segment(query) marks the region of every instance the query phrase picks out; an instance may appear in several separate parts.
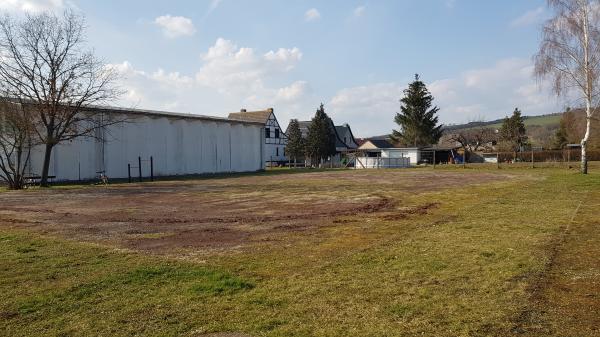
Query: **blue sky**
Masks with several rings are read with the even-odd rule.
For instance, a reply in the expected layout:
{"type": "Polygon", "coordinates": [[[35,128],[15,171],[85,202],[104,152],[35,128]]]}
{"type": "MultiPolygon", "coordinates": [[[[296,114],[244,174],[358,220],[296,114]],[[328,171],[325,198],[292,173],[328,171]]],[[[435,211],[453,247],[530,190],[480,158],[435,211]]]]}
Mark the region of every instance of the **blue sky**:
{"type": "Polygon", "coordinates": [[[273,108],[284,127],[290,118],[309,119],[321,101],[336,123],[350,122],[356,136],[384,134],[394,128],[393,118],[398,109],[402,91],[417,72],[428,85],[440,109],[440,120],[444,123],[459,123],[474,120],[489,120],[502,117],[518,106],[527,115],[555,112],[565,106],[531,77],[531,58],[538,47],[541,23],[549,16],[544,0],[483,1],[479,0],[313,1],[222,0],[182,1],[0,0],[0,9],[14,13],[26,11],[55,10],[72,7],[86,15],[88,27],[88,43],[98,55],[121,71],[126,94],[118,105],[222,116],[234,110],[273,108]]]}

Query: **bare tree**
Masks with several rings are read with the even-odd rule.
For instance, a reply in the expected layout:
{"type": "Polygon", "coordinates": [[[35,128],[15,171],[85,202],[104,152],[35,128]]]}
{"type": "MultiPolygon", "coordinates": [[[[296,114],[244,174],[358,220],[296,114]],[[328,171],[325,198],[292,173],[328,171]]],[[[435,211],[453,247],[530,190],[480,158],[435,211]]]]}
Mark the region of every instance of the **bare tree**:
{"type": "Polygon", "coordinates": [[[9,98],[19,101],[29,112],[29,118],[34,124],[33,133],[44,146],[44,158],[41,176],[41,186],[47,186],[50,161],[53,148],[59,143],[81,137],[92,137],[95,130],[119,121],[103,116],[102,110],[92,109],[97,105],[104,105],[118,98],[122,92],[117,88],[118,72],[100,60],[90,51],[85,49],[85,22],[82,16],[68,10],[61,15],[51,13],[29,14],[19,21],[7,16],[0,19],[0,82],[9,98]]]}
{"type": "Polygon", "coordinates": [[[534,56],[535,66],[535,74],[539,79],[547,77],[552,78],[554,91],[559,95],[574,95],[584,100],[586,115],[586,131],[581,141],[581,172],[587,175],[588,167],[586,152],[590,135],[591,121],[598,104],[598,77],[600,73],[600,3],[596,0],[548,0],[548,4],[557,14],[545,24],[543,30],[543,37],[539,52],[534,56]]]}
{"type": "Polygon", "coordinates": [[[25,181],[24,176],[30,158],[32,143],[32,125],[22,105],[3,99],[0,102],[0,179],[4,180],[8,185],[9,189],[23,189],[25,181]]]}
{"type": "Polygon", "coordinates": [[[495,130],[491,128],[482,126],[471,128],[458,130],[448,135],[448,140],[458,143],[464,151],[465,157],[463,161],[466,162],[467,158],[467,153],[472,153],[477,151],[491,143],[493,144],[497,139],[497,136],[495,130]]]}

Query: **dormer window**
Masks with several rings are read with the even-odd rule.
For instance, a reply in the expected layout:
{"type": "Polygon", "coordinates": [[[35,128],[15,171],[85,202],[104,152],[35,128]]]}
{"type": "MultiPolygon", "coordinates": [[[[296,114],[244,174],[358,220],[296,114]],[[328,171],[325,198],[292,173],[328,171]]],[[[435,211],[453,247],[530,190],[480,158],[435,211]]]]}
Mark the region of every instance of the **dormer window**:
{"type": "Polygon", "coordinates": [[[266,127],[268,128],[265,128],[265,138],[270,138],[270,128],[266,127]]]}

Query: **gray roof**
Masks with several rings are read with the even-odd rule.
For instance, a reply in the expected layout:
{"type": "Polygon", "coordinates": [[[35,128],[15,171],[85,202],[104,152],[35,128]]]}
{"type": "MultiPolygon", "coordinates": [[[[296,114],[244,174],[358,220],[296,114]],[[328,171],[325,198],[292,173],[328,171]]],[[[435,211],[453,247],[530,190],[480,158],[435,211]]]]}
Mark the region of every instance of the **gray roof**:
{"type": "Polygon", "coordinates": [[[98,110],[109,113],[117,113],[141,115],[166,117],[188,119],[204,120],[209,121],[229,123],[242,124],[263,125],[263,123],[248,121],[236,120],[223,117],[218,117],[187,113],[182,113],[154,110],[140,109],[128,108],[105,106],[92,106],[85,109],[94,110],[98,110]]]}
{"type": "Polygon", "coordinates": [[[384,139],[368,139],[367,141],[372,143],[375,147],[382,149],[383,148],[392,148],[395,146],[388,141],[384,139]]]}
{"type": "MultiPolygon", "coordinates": [[[[202,120],[228,123],[243,124],[262,125],[263,123],[254,122],[250,121],[234,120],[223,117],[208,116],[204,115],[188,113],[183,113],[154,110],[144,109],[128,108],[112,106],[92,105],[79,108],[83,111],[100,111],[106,113],[123,114],[142,115],[174,118],[189,119],[202,120]]],[[[0,100],[7,101],[12,101],[16,103],[20,101],[1,97],[0,100]]],[[[34,105],[36,104],[34,102],[24,101],[23,104],[34,105]]]]}
{"type": "MultiPolygon", "coordinates": [[[[347,148],[352,149],[356,148],[356,146],[349,144],[344,143],[340,134],[347,130],[352,136],[352,143],[356,144],[349,125],[347,124],[336,126],[332,124],[336,137],[336,148],[343,148],[343,147],[347,148]]],[[[309,127],[312,121],[298,121],[299,128],[301,132],[303,137],[307,137],[309,127]]]]}

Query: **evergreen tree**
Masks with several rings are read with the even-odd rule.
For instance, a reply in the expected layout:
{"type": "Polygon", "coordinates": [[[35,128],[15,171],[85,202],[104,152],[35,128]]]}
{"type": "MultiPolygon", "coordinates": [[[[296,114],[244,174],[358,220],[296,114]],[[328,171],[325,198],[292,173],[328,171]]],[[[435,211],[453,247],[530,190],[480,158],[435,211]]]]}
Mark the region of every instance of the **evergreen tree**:
{"type": "Polygon", "coordinates": [[[288,141],[286,147],[286,152],[289,157],[294,159],[294,165],[298,158],[303,156],[305,152],[305,141],[302,136],[298,121],[297,119],[292,119],[288,127],[288,135],[287,133],[288,141]]]}
{"type": "Polygon", "coordinates": [[[568,143],[568,135],[566,126],[566,122],[564,118],[561,118],[558,130],[556,131],[554,143],[554,147],[557,149],[563,149],[568,143]]]}
{"type": "Polygon", "coordinates": [[[405,146],[424,146],[438,143],[442,135],[442,125],[438,125],[438,118],[436,115],[439,110],[437,106],[431,107],[434,99],[422,81],[421,82],[417,73],[414,80],[404,92],[404,97],[400,100],[401,104],[401,112],[396,114],[395,121],[400,127],[400,131],[394,130],[391,139],[395,142],[405,146]]]}
{"type": "Polygon", "coordinates": [[[306,153],[307,157],[319,161],[328,157],[336,154],[336,150],[335,145],[336,141],[335,136],[335,131],[333,128],[333,124],[331,120],[325,112],[323,103],[321,104],[311,121],[311,123],[308,129],[308,135],[306,141],[306,153]]]}
{"type": "Polygon", "coordinates": [[[520,151],[525,144],[527,140],[526,131],[523,118],[521,115],[521,111],[516,107],[511,117],[506,117],[499,131],[501,139],[509,144],[515,153],[516,152],[520,151]]]}

